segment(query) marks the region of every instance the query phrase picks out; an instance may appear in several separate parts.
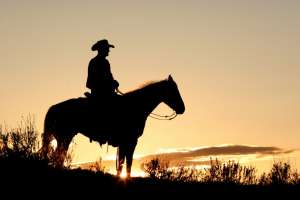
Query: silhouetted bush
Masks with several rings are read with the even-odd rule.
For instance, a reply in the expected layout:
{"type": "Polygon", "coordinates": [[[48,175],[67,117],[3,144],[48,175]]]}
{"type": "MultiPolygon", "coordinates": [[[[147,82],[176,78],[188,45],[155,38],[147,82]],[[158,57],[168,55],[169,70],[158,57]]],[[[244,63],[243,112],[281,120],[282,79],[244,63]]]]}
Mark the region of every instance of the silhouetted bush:
{"type": "Polygon", "coordinates": [[[150,178],[174,181],[189,182],[214,183],[230,184],[241,185],[273,185],[284,184],[295,185],[300,184],[300,174],[296,171],[292,171],[289,163],[281,163],[283,162],[274,163],[272,169],[268,174],[264,173],[259,177],[255,176],[257,171],[255,167],[247,166],[243,166],[233,161],[229,161],[222,164],[218,159],[210,161],[210,167],[203,170],[196,169],[195,167],[187,167],[181,166],[170,168],[168,162],[163,161],[158,158],[154,158],[148,162],[143,163],[142,167],[144,171],[150,178]]]}
{"type": "Polygon", "coordinates": [[[10,156],[10,154],[19,155],[20,157],[27,158],[33,155],[37,152],[40,147],[40,142],[39,135],[34,125],[34,120],[32,116],[28,116],[26,119],[22,118],[22,120],[18,128],[9,130],[7,131],[3,131],[1,127],[0,132],[1,155],[2,156],[10,156]]]}
{"type": "Polygon", "coordinates": [[[256,169],[253,167],[241,166],[240,164],[233,161],[228,161],[227,163],[223,163],[223,165],[217,158],[215,161],[211,160],[210,163],[210,168],[209,168],[205,170],[206,172],[204,177],[204,181],[207,182],[220,182],[224,183],[241,184],[255,184],[257,180],[256,177],[256,169]]]}
{"type": "MultiPolygon", "coordinates": [[[[26,118],[22,118],[17,128],[7,130],[3,130],[0,126],[0,161],[4,162],[4,160],[7,164],[10,162],[21,162],[29,164],[29,162],[36,162],[40,161],[41,163],[45,163],[54,167],[56,166],[56,161],[54,157],[49,157],[45,158],[41,155],[39,151],[41,147],[41,134],[37,130],[35,126],[35,122],[33,117],[30,115],[26,118]]],[[[68,168],[71,166],[72,159],[73,157],[73,153],[72,148],[68,153],[65,160],[65,167],[68,168]]]]}
{"type": "Polygon", "coordinates": [[[91,165],[89,166],[89,170],[91,171],[98,172],[102,172],[104,173],[106,169],[105,170],[105,166],[102,164],[102,160],[100,157],[100,159],[91,165]]]}
{"type": "Polygon", "coordinates": [[[177,167],[175,167],[171,170],[171,174],[170,176],[172,181],[189,182],[187,183],[195,182],[199,182],[203,179],[204,173],[202,170],[197,169],[194,167],[188,167],[181,165],[177,167]]]}
{"type": "Polygon", "coordinates": [[[186,167],[182,165],[177,167],[170,168],[169,166],[169,162],[164,161],[158,158],[154,158],[148,162],[143,163],[142,166],[143,171],[151,178],[165,180],[177,181],[184,182],[192,182],[199,181],[199,178],[203,176],[202,171],[195,169],[197,168],[186,167]]]}
{"type": "Polygon", "coordinates": [[[290,163],[286,162],[276,162],[278,163],[274,163],[270,172],[268,173],[263,173],[260,178],[259,180],[259,184],[262,185],[281,185],[294,184],[292,185],[299,184],[300,182],[300,174],[295,170],[293,171],[291,167],[290,163]]]}
{"type": "Polygon", "coordinates": [[[150,178],[165,179],[169,179],[171,174],[171,172],[169,168],[169,163],[161,160],[159,158],[155,158],[147,162],[146,162],[142,164],[142,168],[145,172],[145,173],[149,175],[150,178]]]}

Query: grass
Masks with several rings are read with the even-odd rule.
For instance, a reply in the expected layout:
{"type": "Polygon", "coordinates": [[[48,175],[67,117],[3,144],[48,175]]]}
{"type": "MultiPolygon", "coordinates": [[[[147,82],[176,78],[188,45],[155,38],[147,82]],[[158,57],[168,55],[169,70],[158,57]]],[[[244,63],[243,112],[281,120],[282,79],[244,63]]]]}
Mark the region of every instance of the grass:
{"type": "MultiPolygon", "coordinates": [[[[270,172],[265,173],[258,177],[254,167],[244,166],[232,161],[226,163],[222,163],[218,160],[211,160],[211,167],[205,170],[201,170],[194,168],[188,168],[184,166],[179,166],[175,168],[170,168],[168,162],[155,158],[141,165],[148,176],[144,178],[138,178],[123,179],[107,173],[102,165],[101,160],[91,167],[90,170],[76,169],[70,169],[67,164],[64,168],[59,168],[54,164],[55,160],[44,158],[39,154],[40,142],[40,134],[36,131],[33,119],[29,117],[22,122],[19,127],[15,129],[5,130],[0,129],[0,185],[3,192],[7,188],[12,188],[17,191],[21,188],[25,189],[30,192],[37,191],[58,191],[68,194],[80,191],[104,194],[111,194],[115,191],[126,194],[146,194],[153,195],[162,192],[169,195],[176,194],[183,194],[187,195],[192,194],[227,195],[235,194],[248,195],[265,195],[269,197],[282,193],[287,194],[296,195],[300,193],[300,175],[297,171],[292,169],[290,164],[285,162],[274,163],[270,172]]],[[[71,157],[70,155],[67,162],[71,163],[71,157]]]]}

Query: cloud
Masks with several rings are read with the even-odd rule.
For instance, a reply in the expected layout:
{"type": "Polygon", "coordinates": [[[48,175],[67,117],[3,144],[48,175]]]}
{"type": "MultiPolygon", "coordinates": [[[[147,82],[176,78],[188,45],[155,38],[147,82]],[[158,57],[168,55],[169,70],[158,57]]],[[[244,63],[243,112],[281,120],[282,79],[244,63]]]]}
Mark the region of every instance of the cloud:
{"type": "MultiPolygon", "coordinates": [[[[292,153],[299,150],[297,149],[284,149],[276,147],[257,146],[235,145],[222,145],[220,146],[203,147],[195,148],[175,149],[171,151],[169,150],[162,151],[161,153],[147,155],[134,159],[133,166],[136,170],[141,170],[141,165],[146,162],[150,161],[151,159],[158,158],[164,161],[168,162],[170,167],[181,165],[186,166],[210,166],[210,159],[214,159],[218,158],[219,161],[233,160],[244,163],[250,160],[254,161],[263,159],[270,159],[270,156],[284,155],[292,153]]],[[[115,159],[111,160],[102,160],[102,164],[104,165],[106,169],[109,169],[113,172],[115,172],[115,159]]],[[[91,163],[81,164],[80,166],[84,168],[88,168],[93,162],[91,163]]]]}
{"type": "Polygon", "coordinates": [[[248,156],[253,155],[257,157],[271,156],[273,155],[288,154],[293,152],[296,150],[287,150],[276,147],[262,147],[256,146],[234,145],[222,145],[224,146],[203,147],[205,148],[181,149],[175,150],[171,153],[170,151],[156,154],[149,155],[142,157],[138,159],[139,163],[143,163],[148,161],[154,158],[158,158],[165,161],[169,162],[170,166],[175,166],[179,164],[186,165],[210,165],[210,157],[216,157],[220,158],[225,157],[239,158],[248,156]]]}

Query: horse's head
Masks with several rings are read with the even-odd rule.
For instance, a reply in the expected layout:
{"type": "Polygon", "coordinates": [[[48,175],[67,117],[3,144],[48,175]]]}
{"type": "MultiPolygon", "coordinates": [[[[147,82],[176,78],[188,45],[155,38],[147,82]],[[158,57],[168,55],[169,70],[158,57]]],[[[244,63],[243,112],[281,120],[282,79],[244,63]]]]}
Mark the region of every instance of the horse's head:
{"type": "Polygon", "coordinates": [[[177,85],[173,79],[171,75],[169,75],[168,79],[165,81],[167,82],[166,87],[166,94],[163,98],[163,102],[169,106],[178,114],[183,114],[185,110],[185,106],[179,91],[177,85]]]}

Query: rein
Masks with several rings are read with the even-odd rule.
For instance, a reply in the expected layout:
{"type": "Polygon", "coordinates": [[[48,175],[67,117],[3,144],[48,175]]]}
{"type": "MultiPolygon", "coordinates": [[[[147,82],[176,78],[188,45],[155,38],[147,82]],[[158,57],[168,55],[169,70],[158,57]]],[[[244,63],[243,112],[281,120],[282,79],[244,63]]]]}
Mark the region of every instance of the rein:
{"type": "Polygon", "coordinates": [[[170,115],[161,115],[151,112],[153,113],[150,113],[149,117],[159,120],[170,120],[174,119],[177,115],[177,114],[174,110],[173,113],[170,115]]]}
{"type": "MultiPolygon", "coordinates": [[[[176,111],[173,110],[173,113],[169,115],[163,115],[157,114],[153,112],[150,113],[149,117],[150,117],[154,119],[161,120],[170,120],[174,119],[177,115],[176,111]]],[[[123,96],[125,94],[122,92],[117,88],[116,90],[117,92],[118,93],[123,96]]]]}

